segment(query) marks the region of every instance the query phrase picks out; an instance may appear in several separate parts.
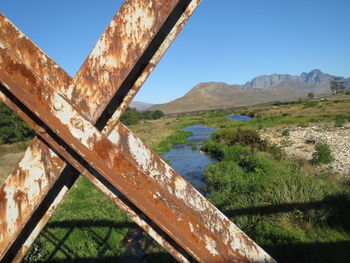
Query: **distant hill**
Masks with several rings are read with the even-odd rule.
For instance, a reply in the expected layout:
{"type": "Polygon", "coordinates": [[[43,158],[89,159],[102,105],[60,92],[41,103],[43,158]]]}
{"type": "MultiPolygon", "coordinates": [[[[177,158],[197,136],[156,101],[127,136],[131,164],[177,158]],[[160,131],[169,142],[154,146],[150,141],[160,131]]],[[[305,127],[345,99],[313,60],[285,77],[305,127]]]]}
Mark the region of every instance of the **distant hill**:
{"type": "MultiPolygon", "coordinates": [[[[198,84],[182,97],[165,104],[156,105],[151,109],[159,109],[166,113],[177,113],[191,111],[238,106],[250,105],[280,100],[302,98],[306,97],[309,92],[316,94],[321,94],[330,93],[330,81],[336,76],[333,76],[316,69],[308,73],[303,73],[298,76],[286,74],[276,74],[260,76],[255,78],[243,85],[232,85],[222,82],[208,82],[198,84]]],[[[350,78],[343,80],[350,83],[350,78]]]]}
{"type": "Polygon", "coordinates": [[[137,101],[132,101],[130,105],[130,108],[133,108],[137,110],[138,111],[143,111],[148,109],[152,107],[153,106],[155,105],[153,104],[137,101]]]}
{"type": "Polygon", "coordinates": [[[335,77],[331,75],[324,73],[317,69],[315,69],[308,73],[303,72],[301,75],[297,76],[286,74],[276,74],[261,76],[255,78],[241,87],[243,88],[241,89],[258,88],[264,89],[271,88],[288,87],[292,87],[298,90],[302,90],[313,91],[317,93],[321,93],[328,92],[330,87],[329,86],[330,81],[335,77]]]}

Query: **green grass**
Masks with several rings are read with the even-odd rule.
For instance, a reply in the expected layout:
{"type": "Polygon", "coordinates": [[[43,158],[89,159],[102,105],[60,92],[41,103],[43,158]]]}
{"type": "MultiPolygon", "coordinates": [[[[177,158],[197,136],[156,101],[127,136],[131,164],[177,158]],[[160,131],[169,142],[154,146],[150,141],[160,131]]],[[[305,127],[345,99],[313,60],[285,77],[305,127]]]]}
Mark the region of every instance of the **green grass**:
{"type": "Polygon", "coordinates": [[[80,259],[82,261],[94,258],[108,262],[116,262],[120,258],[124,251],[124,246],[123,241],[129,228],[133,226],[130,220],[106,197],[85,178],[81,177],[63,202],[59,207],[45,228],[36,240],[27,254],[25,258],[24,262],[28,262],[67,261],[80,259]]]}
{"type": "MultiPolygon", "coordinates": [[[[236,137],[237,132],[231,128],[217,133],[212,141],[207,142],[202,149],[212,156],[218,158],[219,162],[208,166],[205,171],[205,176],[208,183],[208,198],[212,202],[238,226],[277,260],[281,262],[348,262],[350,255],[350,187],[348,183],[335,181],[332,176],[328,177],[324,176],[313,177],[301,172],[300,164],[295,162],[283,159],[281,155],[269,150],[268,146],[261,150],[257,149],[254,138],[250,147],[244,139],[245,146],[233,142],[231,137],[236,137]],[[231,130],[232,136],[227,135],[231,130]]],[[[248,135],[245,139],[250,138],[252,132],[248,131],[248,135]]],[[[245,133],[241,129],[240,133],[245,133]]]]}
{"type": "Polygon", "coordinates": [[[180,129],[177,129],[174,133],[168,137],[163,141],[158,144],[154,149],[159,155],[161,155],[170,150],[173,145],[185,143],[188,139],[188,137],[192,134],[189,132],[187,132],[180,129]]]}

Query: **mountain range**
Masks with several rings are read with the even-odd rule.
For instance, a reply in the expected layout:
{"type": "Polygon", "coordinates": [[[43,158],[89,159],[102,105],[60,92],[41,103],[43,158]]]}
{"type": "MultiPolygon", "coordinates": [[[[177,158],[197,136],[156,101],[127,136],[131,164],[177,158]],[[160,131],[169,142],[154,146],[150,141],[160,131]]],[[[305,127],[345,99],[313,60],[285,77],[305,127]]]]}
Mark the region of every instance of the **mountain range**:
{"type": "MultiPolygon", "coordinates": [[[[182,97],[174,100],[168,103],[153,106],[151,109],[159,109],[166,113],[175,113],[204,110],[209,109],[230,107],[251,105],[255,104],[281,100],[304,98],[311,92],[316,95],[331,93],[330,86],[330,82],[335,76],[323,72],[320,70],[316,69],[307,73],[303,72],[298,76],[286,74],[276,74],[259,76],[242,85],[233,85],[222,82],[207,82],[198,84],[182,97]]],[[[346,85],[350,86],[350,78],[347,79],[343,78],[346,85]]]]}

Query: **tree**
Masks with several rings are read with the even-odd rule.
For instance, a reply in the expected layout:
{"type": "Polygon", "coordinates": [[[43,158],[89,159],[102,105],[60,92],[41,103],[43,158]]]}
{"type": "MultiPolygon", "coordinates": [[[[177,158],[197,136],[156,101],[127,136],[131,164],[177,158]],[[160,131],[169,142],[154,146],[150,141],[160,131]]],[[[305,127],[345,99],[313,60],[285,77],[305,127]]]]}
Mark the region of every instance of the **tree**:
{"type": "Polygon", "coordinates": [[[153,118],[153,112],[149,110],[144,111],[140,112],[141,116],[142,119],[147,120],[152,120],[153,118]]]}
{"type": "Polygon", "coordinates": [[[128,126],[129,125],[133,125],[138,123],[140,118],[140,113],[133,108],[127,108],[123,115],[122,115],[120,120],[124,124],[128,126]]]}
{"type": "Polygon", "coordinates": [[[148,110],[140,112],[140,119],[149,120],[154,120],[159,119],[164,116],[164,113],[162,111],[158,110],[153,111],[151,110],[148,110]]]}
{"type": "Polygon", "coordinates": [[[24,122],[11,110],[7,107],[4,103],[0,102],[0,144],[7,143],[11,143],[23,141],[31,139],[36,133],[24,122]]]}
{"type": "Polygon", "coordinates": [[[141,120],[154,120],[159,119],[164,116],[164,113],[162,111],[158,110],[153,111],[149,110],[144,111],[140,112],[133,108],[127,108],[127,109],[124,113],[121,118],[121,121],[126,125],[132,125],[136,124],[141,120]]]}
{"type": "Polygon", "coordinates": [[[308,93],[308,98],[313,99],[315,97],[313,93],[311,92],[308,93]]]}
{"type": "Polygon", "coordinates": [[[155,110],[152,115],[153,117],[153,119],[159,119],[163,117],[164,115],[164,113],[163,112],[159,110],[155,110]]]}

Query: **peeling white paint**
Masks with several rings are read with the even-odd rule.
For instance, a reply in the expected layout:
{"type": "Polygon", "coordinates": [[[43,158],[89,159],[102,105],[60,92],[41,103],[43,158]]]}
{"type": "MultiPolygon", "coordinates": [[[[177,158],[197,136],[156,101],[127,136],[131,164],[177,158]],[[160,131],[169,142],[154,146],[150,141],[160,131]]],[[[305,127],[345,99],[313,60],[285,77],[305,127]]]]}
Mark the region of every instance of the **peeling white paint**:
{"type": "Polygon", "coordinates": [[[99,39],[97,43],[93,49],[90,54],[90,57],[95,58],[99,58],[103,53],[104,52],[107,50],[107,46],[106,42],[103,38],[103,37],[99,39]]]}
{"type": "Polygon", "coordinates": [[[175,186],[176,190],[180,191],[184,191],[186,188],[186,187],[188,184],[184,179],[178,176],[177,178],[176,176],[175,182],[175,186]]]}
{"type": "MultiPolygon", "coordinates": [[[[128,37],[133,39],[135,43],[139,41],[139,34],[141,28],[142,32],[146,32],[149,33],[150,29],[151,29],[155,22],[155,18],[154,17],[147,7],[143,7],[142,4],[140,6],[136,6],[131,12],[130,8],[124,18],[125,23],[126,21],[125,32],[128,37]],[[139,21],[139,26],[138,24],[139,21]]],[[[151,37],[153,36],[148,36],[151,37]]]]}
{"type": "Polygon", "coordinates": [[[115,145],[119,144],[120,136],[120,134],[119,134],[117,129],[113,129],[108,136],[108,139],[115,145]]]}
{"type": "Polygon", "coordinates": [[[106,58],[102,56],[100,58],[100,64],[103,65],[104,65],[111,68],[117,68],[118,64],[117,57],[116,59],[115,55],[110,55],[106,57],[106,58]]]}
{"type": "Polygon", "coordinates": [[[18,37],[22,39],[22,38],[26,38],[26,37],[22,32],[18,30],[18,37]]]}
{"type": "Polygon", "coordinates": [[[207,236],[205,236],[205,239],[206,247],[210,253],[214,256],[219,256],[219,254],[216,248],[217,246],[216,241],[211,238],[207,236]]]}
{"type": "Polygon", "coordinates": [[[189,224],[190,231],[193,233],[195,233],[193,225],[190,221],[188,224],[189,224]]]}
{"type": "Polygon", "coordinates": [[[6,216],[7,224],[7,231],[10,232],[14,231],[17,224],[17,219],[19,216],[17,205],[14,199],[15,189],[14,187],[10,186],[6,186],[4,190],[5,190],[6,194],[7,202],[7,212],[6,216]]]}
{"type": "Polygon", "coordinates": [[[41,56],[43,64],[45,64],[48,60],[46,55],[44,54],[41,55],[41,56]]]}
{"type": "Polygon", "coordinates": [[[150,166],[152,162],[151,156],[151,152],[147,149],[143,147],[141,145],[139,140],[131,134],[129,134],[128,137],[128,143],[130,151],[135,160],[138,164],[142,170],[146,171],[150,169],[150,166]]]}
{"type": "MultiPolygon", "coordinates": [[[[104,73],[103,71],[102,79],[103,83],[107,83],[109,80],[109,73],[105,71],[104,73]]],[[[94,90],[98,90],[97,89],[95,85],[93,86],[94,90]]]]}

